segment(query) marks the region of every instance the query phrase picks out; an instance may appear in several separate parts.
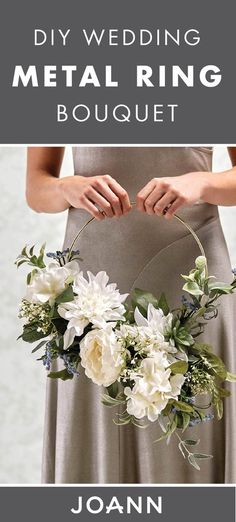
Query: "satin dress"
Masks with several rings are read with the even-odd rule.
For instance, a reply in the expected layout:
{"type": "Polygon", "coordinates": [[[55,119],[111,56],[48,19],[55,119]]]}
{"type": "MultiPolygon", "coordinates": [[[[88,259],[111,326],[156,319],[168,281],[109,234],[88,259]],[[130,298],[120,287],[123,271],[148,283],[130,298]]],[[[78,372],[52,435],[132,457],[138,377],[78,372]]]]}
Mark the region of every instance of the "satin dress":
{"type": "MultiPolygon", "coordinates": [[[[118,426],[113,423],[115,411],[101,404],[102,388],[92,383],[81,371],[80,377],[64,382],[59,380],[47,379],[42,476],[42,483],[107,483],[174,483],[236,483],[236,394],[232,385],[226,386],[234,392],[225,401],[224,417],[222,421],[215,420],[189,429],[185,432],[186,438],[200,438],[199,451],[213,455],[214,459],[201,461],[201,471],[197,471],[184,460],[178,449],[176,436],[172,437],[168,447],[165,441],[154,443],[161,433],[157,423],[151,423],[147,429],[141,429],[132,425],[118,426]]],[[[77,244],[83,260],[80,265],[83,271],[89,270],[95,273],[105,269],[112,282],[116,282],[121,293],[126,293],[137,287],[153,292],[157,296],[164,291],[172,308],[180,304],[183,282],[179,274],[186,274],[194,265],[194,259],[199,253],[198,247],[187,230],[175,218],[170,221],[142,213],[135,209],[119,219],[106,219],[100,222],[95,221],[83,232],[77,244]]],[[[131,200],[135,200],[137,192],[154,177],[177,176],[189,172],[212,171],[212,149],[208,147],[73,147],[75,175],[88,176],[110,174],[127,190],[131,200]]],[[[221,280],[230,282],[232,278],[230,261],[216,206],[201,202],[190,207],[180,210],[179,215],[193,227],[204,246],[208,258],[209,272],[221,280]]],[[[218,317],[208,323],[203,340],[213,345],[215,352],[221,356],[231,371],[235,371],[236,349],[235,337],[236,295],[223,296],[218,317]]],[[[69,209],[64,247],[69,246],[80,227],[91,217],[87,210],[69,209]]]]}

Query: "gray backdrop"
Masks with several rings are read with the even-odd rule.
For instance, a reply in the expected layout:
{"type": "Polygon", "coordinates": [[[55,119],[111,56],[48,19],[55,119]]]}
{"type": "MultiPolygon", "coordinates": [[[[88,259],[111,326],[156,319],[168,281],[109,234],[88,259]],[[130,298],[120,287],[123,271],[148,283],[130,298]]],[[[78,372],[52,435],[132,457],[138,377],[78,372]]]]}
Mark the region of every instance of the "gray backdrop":
{"type": "Polygon", "coordinates": [[[212,0],[182,0],[178,1],[164,0],[121,0],[117,2],[109,0],[63,1],[57,0],[34,2],[30,0],[8,0],[4,5],[4,12],[0,20],[0,47],[2,51],[0,59],[1,74],[0,95],[0,143],[10,144],[29,143],[43,144],[72,143],[190,143],[220,143],[235,143],[235,130],[236,108],[235,100],[236,70],[233,51],[236,43],[235,21],[236,7],[235,0],[226,0],[219,2],[212,0]],[[56,123],[56,104],[65,104],[70,112],[76,104],[85,104],[91,106],[95,104],[102,105],[107,102],[111,108],[119,104],[128,104],[133,109],[134,104],[157,104],[178,103],[179,108],[175,125],[168,120],[163,123],[154,123],[151,119],[145,124],[137,123],[133,117],[130,123],[118,123],[112,119],[101,124],[92,118],[81,124],[70,118],[64,123],[56,123]],[[200,45],[194,45],[142,46],[137,45],[113,47],[106,45],[88,47],[82,36],[82,28],[101,30],[112,28],[120,30],[127,28],[136,31],[143,27],[152,31],[166,29],[174,33],[177,28],[182,32],[192,28],[199,29],[201,37],[200,45]],[[23,65],[26,69],[30,64],[39,66],[39,84],[42,85],[42,65],[58,65],[58,87],[11,87],[15,65],[23,65]],[[156,86],[157,72],[156,65],[180,65],[185,71],[186,65],[195,65],[196,79],[193,89],[182,84],[177,88],[156,86]],[[81,71],[86,64],[95,65],[100,81],[104,85],[104,65],[114,65],[114,73],[120,80],[118,88],[93,87],[89,85],[85,88],[78,87],[81,71]],[[57,45],[57,38],[53,47],[49,45],[33,47],[34,28],[40,28],[47,31],[72,28],[68,46],[57,45]],[[223,76],[220,84],[213,88],[204,87],[199,81],[199,70],[207,64],[219,66],[223,76]],[[154,71],[155,87],[135,87],[135,64],[152,66],[154,71]],[[64,87],[64,73],[59,73],[62,64],[77,65],[79,71],[73,87],[64,87]]]}

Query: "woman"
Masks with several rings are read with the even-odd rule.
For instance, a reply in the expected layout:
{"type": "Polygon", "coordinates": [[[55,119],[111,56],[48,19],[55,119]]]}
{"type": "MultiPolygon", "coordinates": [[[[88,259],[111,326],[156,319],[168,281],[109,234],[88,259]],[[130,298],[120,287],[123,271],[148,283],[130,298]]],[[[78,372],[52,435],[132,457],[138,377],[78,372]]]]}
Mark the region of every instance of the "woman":
{"type": "MultiPolygon", "coordinates": [[[[63,157],[63,147],[34,148],[28,150],[27,189],[27,200],[30,207],[39,212],[59,212],[70,209],[64,246],[69,247],[78,230],[92,214],[96,219],[81,236],[78,244],[83,260],[81,269],[95,272],[106,270],[112,282],[116,282],[121,293],[130,292],[134,286],[145,289],[159,295],[164,290],[172,308],[181,300],[183,282],[179,275],[191,269],[198,250],[192,237],[173,216],[177,212],[195,229],[206,250],[210,272],[222,280],[230,281],[232,277],[229,258],[218,215],[217,205],[236,205],[236,168],[212,175],[212,147],[73,147],[75,176],[60,178],[60,169],[63,157]],[[130,207],[135,200],[136,208],[130,207]]],[[[152,423],[145,431],[132,425],[118,426],[112,422],[114,411],[103,406],[100,399],[101,390],[81,373],[80,378],[65,382],[48,379],[43,460],[43,483],[236,483],[236,444],[235,393],[225,401],[225,415],[222,421],[212,421],[186,431],[186,438],[200,437],[203,451],[214,455],[214,459],[203,461],[200,472],[188,465],[176,448],[176,441],[152,443],[159,436],[157,425],[152,423]]],[[[236,296],[226,296],[216,321],[212,320],[207,326],[204,338],[224,360],[231,371],[235,371],[235,337],[234,316],[236,309],[236,296]]],[[[236,165],[236,148],[229,148],[232,165],[236,165]]]]}

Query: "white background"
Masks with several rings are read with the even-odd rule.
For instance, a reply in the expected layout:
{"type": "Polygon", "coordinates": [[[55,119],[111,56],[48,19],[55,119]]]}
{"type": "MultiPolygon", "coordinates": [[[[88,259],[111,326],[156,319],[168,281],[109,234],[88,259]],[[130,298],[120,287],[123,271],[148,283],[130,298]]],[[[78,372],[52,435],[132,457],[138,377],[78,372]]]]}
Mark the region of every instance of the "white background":
{"type": "MultiPolygon", "coordinates": [[[[31,346],[15,340],[20,333],[21,324],[17,317],[19,303],[25,291],[25,280],[23,270],[18,272],[14,263],[15,258],[25,244],[42,244],[45,240],[50,251],[58,249],[62,246],[66,217],[66,213],[61,214],[47,215],[34,213],[26,206],[25,197],[25,175],[26,151],[24,147],[0,147],[0,192],[1,196],[0,215],[1,244],[0,266],[1,270],[0,319],[0,469],[0,483],[4,484],[21,483],[40,483],[40,478],[46,374],[41,364],[35,361],[35,355],[31,355],[31,346]]],[[[236,207],[225,208],[220,209],[221,218],[232,261],[232,266],[236,266],[236,230],[234,225],[236,221],[236,207]]],[[[224,170],[230,167],[230,163],[226,147],[218,147],[214,148],[214,171],[224,170]]],[[[62,174],[73,174],[71,147],[67,147],[62,169],[62,174]]]]}

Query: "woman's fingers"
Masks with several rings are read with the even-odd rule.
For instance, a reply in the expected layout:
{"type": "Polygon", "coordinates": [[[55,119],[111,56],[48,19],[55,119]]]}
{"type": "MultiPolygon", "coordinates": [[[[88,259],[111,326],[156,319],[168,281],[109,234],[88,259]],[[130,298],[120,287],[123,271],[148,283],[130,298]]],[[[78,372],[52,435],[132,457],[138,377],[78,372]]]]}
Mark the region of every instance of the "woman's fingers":
{"type": "Polygon", "coordinates": [[[124,213],[129,212],[127,211],[131,209],[128,195],[124,189],[110,176],[105,176],[97,177],[93,184],[93,188],[108,201],[115,216],[120,217],[124,213]]]}
{"type": "Polygon", "coordinates": [[[157,199],[155,204],[154,205],[153,210],[155,214],[159,215],[159,216],[164,214],[165,209],[169,207],[168,206],[174,203],[177,198],[177,196],[171,191],[168,192],[158,199],[157,199]]]}
{"type": "Polygon", "coordinates": [[[148,197],[152,192],[156,185],[154,180],[152,180],[137,194],[136,201],[137,207],[140,211],[145,212],[146,212],[145,204],[146,200],[148,197]]]}
{"type": "Polygon", "coordinates": [[[168,178],[154,178],[137,194],[137,208],[142,211],[150,215],[154,215],[155,214],[160,216],[163,215],[168,219],[172,217],[179,208],[187,204],[187,198],[174,186],[168,178]]]}
{"type": "Polygon", "coordinates": [[[91,186],[87,189],[87,196],[89,200],[96,204],[104,211],[106,216],[109,217],[113,217],[114,213],[110,202],[105,198],[91,186]]]}
{"type": "Polygon", "coordinates": [[[108,180],[108,184],[113,191],[120,199],[122,206],[123,213],[126,213],[130,211],[132,207],[131,206],[130,200],[127,191],[113,178],[111,178],[109,182],[108,180]]]}
{"type": "Polygon", "coordinates": [[[89,212],[94,217],[98,220],[100,221],[104,219],[105,219],[105,215],[93,204],[94,203],[87,198],[89,197],[84,196],[81,198],[82,208],[83,208],[89,212]]]}
{"type": "Polygon", "coordinates": [[[180,197],[177,197],[176,199],[170,206],[167,210],[164,217],[167,219],[171,219],[178,209],[182,207],[184,204],[184,198],[180,197]]]}

